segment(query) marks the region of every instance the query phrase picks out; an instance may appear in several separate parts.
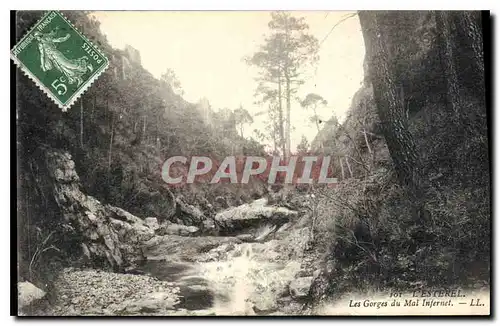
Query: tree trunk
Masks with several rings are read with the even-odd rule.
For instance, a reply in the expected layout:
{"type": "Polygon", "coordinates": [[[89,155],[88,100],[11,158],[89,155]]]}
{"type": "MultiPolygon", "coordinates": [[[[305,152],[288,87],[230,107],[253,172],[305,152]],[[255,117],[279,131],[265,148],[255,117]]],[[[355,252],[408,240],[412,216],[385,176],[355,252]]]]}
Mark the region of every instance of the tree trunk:
{"type": "Polygon", "coordinates": [[[278,152],[278,146],[277,135],[278,131],[274,122],[272,122],[274,126],[273,127],[273,132],[272,136],[273,144],[273,155],[278,152]]]}
{"type": "Polygon", "coordinates": [[[291,121],[290,115],[291,107],[291,98],[290,79],[287,73],[286,75],[286,106],[287,104],[286,110],[287,108],[286,115],[286,152],[287,150],[285,158],[289,158],[291,153],[291,141],[290,137],[291,121]]]}
{"type": "Polygon", "coordinates": [[[364,38],[366,51],[369,62],[369,76],[373,85],[374,95],[377,107],[378,114],[380,118],[384,136],[400,182],[408,191],[413,200],[420,200],[421,194],[420,190],[421,184],[419,157],[413,137],[408,128],[408,122],[405,118],[401,99],[398,95],[396,83],[390,70],[388,52],[385,43],[391,40],[386,37],[387,29],[384,23],[389,27],[393,20],[391,16],[398,13],[385,13],[360,11],[359,18],[364,38]]]}
{"type": "Polygon", "coordinates": [[[318,134],[320,133],[320,129],[317,116],[316,115],[315,122],[318,134]]]}
{"type": "Polygon", "coordinates": [[[468,42],[474,54],[474,63],[476,72],[479,78],[475,86],[481,91],[477,94],[482,104],[486,104],[485,73],[483,42],[483,37],[482,33],[483,29],[482,13],[479,11],[464,11],[460,13],[460,28],[465,30],[468,42]]]}
{"type": "Polygon", "coordinates": [[[369,143],[366,130],[367,129],[363,128],[363,131],[365,142],[367,146],[368,152],[369,152],[371,161],[369,165],[368,164],[368,168],[371,172],[371,170],[375,165],[375,153],[372,149],[369,143]]]}
{"type": "Polygon", "coordinates": [[[372,154],[372,150],[367,137],[366,129],[364,127],[362,132],[364,136],[365,142],[367,146],[368,151],[370,155],[372,154]]]}
{"type": "MultiPolygon", "coordinates": [[[[290,137],[291,123],[291,84],[289,72],[289,53],[287,53],[286,61],[286,65],[284,70],[286,81],[286,102],[287,108],[286,115],[286,136],[285,134],[286,140],[286,158],[289,158],[291,153],[291,141],[290,137]]],[[[288,17],[289,16],[285,15],[285,36],[286,38],[285,45],[288,50],[289,47],[290,39],[290,32],[288,24],[288,17]]]]}
{"type": "Polygon", "coordinates": [[[464,11],[460,12],[461,22],[466,33],[470,41],[474,54],[474,62],[479,73],[484,77],[484,56],[483,47],[482,24],[482,19],[480,11],[464,11]]]}
{"type": "Polygon", "coordinates": [[[92,106],[90,118],[91,123],[93,123],[94,119],[94,115],[96,104],[96,97],[94,94],[92,102],[92,106]]]}
{"type": "Polygon", "coordinates": [[[436,27],[438,34],[438,38],[441,63],[443,67],[443,76],[447,86],[446,101],[446,105],[449,111],[453,112],[453,116],[458,120],[461,95],[459,80],[454,56],[455,54],[453,30],[457,28],[449,12],[445,11],[438,11],[435,13],[436,27]]]}
{"type": "Polygon", "coordinates": [[[279,124],[280,140],[280,144],[282,148],[283,155],[286,159],[286,144],[284,136],[284,120],[283,116],[282,97],[282,87],[281,82],[282,84],[281,75],[281,71],[279,71],[278,82],[278,107],[279,113],[278,111],[279,117],[279,124]]]}
{"type": "Polygon", "coordinates": [[[318,114],[317,116],[316,106],[314,106],[313,109],[313,111],[315,119],[315,123],[317,130],[317,134],[319,138],[319,143],[322,154],[324,151],[324,147],[323,142],[321,138],[320,132],[320,128],[318,120],[318,114]]]}
{"type": "Polygon", "coordinates": [[[342,180],[345,180],[345,174],[343,165],[342,160],[342,158],[339,158],[339,162],[341,169],[342,180]]]}
{"type": "Polygon", "coordinates": [[[80,147],[83,148],[83,139],[84,133],[83,129],[84,125],[83,118],[84,117],[83,110],[83,98],[81,98],[80,101],[80,147]]]}
{"type": "Polygon", "coordinates": [[[112,112],[111,115],[111,127],[110,138],[108,154],[108,172],[111,170],[112,156],[113,143],[114,131],[114,116],[112,112]]]}
{"type": "Polygon", "coordinates": [[[353,176],[353,172],[349,163],[349,158],[347,157],[345,157],[346,166],[347,166],[349,173],[349,177],[352,178],[353,176]]]}

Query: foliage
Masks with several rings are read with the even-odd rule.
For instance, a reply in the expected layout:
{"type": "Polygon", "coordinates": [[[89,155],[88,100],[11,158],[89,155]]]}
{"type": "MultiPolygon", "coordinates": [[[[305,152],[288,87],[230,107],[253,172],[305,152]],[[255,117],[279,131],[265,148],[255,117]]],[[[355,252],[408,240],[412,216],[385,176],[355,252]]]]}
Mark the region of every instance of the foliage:
{"type": "Polygon", "coordinates": [[[309,143],[307,139],[304,135],[302,135],[301,142],[298,144],[297,149],[297,154],[299,155],[303,155],[309,152],[309,147],[310,147],[309,143]]]}
{"type": "Polygon", "coordinates": [[[300,103],[303,108],[314,107],[321,104],[322,105],[327,105],[327,101],[324,98],[317,94],[313,93],[310,93],[306,95],[306,96],[300,103]]]}
{"type": "MultiPolygon", "coordinates": [[[[484,94],[479,86],[471,87],[466,77],[477,74],[469,67],[477,67],[471,46],[462,37],[455,46],[462,50],[454,53],[453,59],[459,63],[457,85],[460,90],[454,101],[459,104],[459,117],[449,108],[447,91],[451,80],[443,78],[442,53],[439,48],[444,41],[439,35],[432,12],[393,12],[394,19],[385,21],[381,28],[386,36],[387,58],[393,81],[403,89],[399,94],[408,129],[414,139],[420,166],[423,191],[418,199],[422,204],[420,212],[416,213],[414,204],[407,194],[407,185],[398,180],[383,133],[372,89],[370,71],[364,84],[354,97],[346,120],[340,125],[323,127],[322,134],[326,135],[325,148],[327,152],[355,163],[352,175],[347,177],[334,189],[317,191],[319,198],[316,221],[316,249],[325,252],[328,270],[316,283],[311,292],[313,299],[359,289],[363,287],[413,289],[417,287],[456,285],[471,287],[489,283],[490,259],[490,182],[488,148],[487,112],[484,103],[484,94]]],[[[368,60],[367,67],[375,63],[368,60]]],[[[484,85],[484,78],[478,85],[484,85]]]]}
{"type": "Polygon", "coordinates": [[[386,172],[380,172],[364,180],[353,180],[343,184],[337,189],[329,193],[321,193],[320,198],[316,230],[317,247],[323,247],[328,253],[327,260],[333,263],[334,269],[330,274],[336,276],[329,283],[330,294],[359,289],[357,285],[369,283],[371,287],[410,289],[420,286],[426,287],[462,284],[471,285],[478,281],[489,281],[489,202],[483,190],[469,189],[458,190],[451,188],[441,189],[431,188],[426,195],[426,210],[432,218],[426,221],[424,229],[416,227],[411,217],[411,204],[400,188],[394,182],[395,178],[386,172]]]}
{"type": "MultiPolygon", "coordinates": [[[[38,227],[44,233],[55,229],[54,223],[61,219],[56,208],[45,204],[42,192],[32,193],[37,187],[35,175],[43,172],[31,171],[29,162],[37,162],[36,149],[43,146],[66,150],[72,155],[85,192],[103,202],[118,206],[140,217],[153,216],[161,219],[172,207],[172,192],[185,195],[193,200],[191,204],[201,203],[204,196],[212,199],[218,196],[241,197],[239,188],[229,186],[209,192],[204,185],[172,189],[161,179],[161,166],[168,157],[179,155],[210,155],[218,159],[230,155],[259,155],[263,152],[262,146],[238,136],[234,127],[221,128],[208,122],[197,105],[186,102],[181,96],[180,83],[172,70],[168,70],[160,81],[129,57],[125,51],[112,48],[99,28],[99,23],[86,12],[70,11],[63,12],[68,19],[103,50],[110,60],[110,66],[65,114],[21,72],[17,72],[17,108],[18,156],[22,162],[17,177],[24,182],[20,186],[18,219],[27,225],[20,224],[20,248],[23,271],[34,255],[40,258],[40,252],[48,253],[43,245],[35,254],[36,244],[28,243],[38,236],[32,232],[38,227]],[[200,188],[203,196],[199,196],[200,188]]],[[[19,11],[17,15],[17,39],[21,37],[43,14],[39,11],[19,11]]],[[[232,117],[222,117],[215,120],[222,125],[232,117]]],[[[50,237],[51,241],[59,238],[55,235],[50,237]]],[[[252,185],[253,189],[257,189],[260,185],[252,185]]]]}
{"type": "Polygon", "coordinates": [[[260,72],[256,93],[261,99],[261,103],[269,103],[269,115],[271,123],[270,133],[274,143],[274,153],[280,148],[285,157],[290,156],[290,138],[291,124],[290,120],[291,102],[298,89],[304,82],[303,75],[319,59],[318,54],[319,47],[317,38],[308,33],[308,26],[302,17],[298,18],[293,16],[288,12],[278,11],[271,13],[271,20],[268,25],[270,32],[258,51],[246,59],[248,64],[259,68],[260,72]],[[286,101],[286,112],[284,105],[286,101]]]}
{"type": "Polygon", "coordinates": [[[243,137],[243,125],[245,124],[249,124],[253,123],[253,119],[249,112],[240,105],[240,107],[234,111],[235,120],[236,124],[240,126],[240,136],[243,137]]]}
{"type": "MultiPolygon", "coordinates": [[[[326,106],[327,102],[324,98],[317,94],[313,93],[309,93],[300,103],[301,107],[305,109],[310,109],[314,112],[312,116],[310,116],[310,121],[315,124],[317,130],[319,135],[321,130],[320,127],[320,117],[318,114],[317,109],[322,106],[326,106]]],[[[322,150],[323,148],[323,142],[319,140],[319,145],[322,150]]]]}
{"type": "Polygon", "coordinates": [[[177,76],[174,71],[170,68],[168,68],[166,72],[161,76],[160,81],[164,82],[170,86],[175,93],[182,96],[184,92],[182,89],[181,84],[177,76]]]}

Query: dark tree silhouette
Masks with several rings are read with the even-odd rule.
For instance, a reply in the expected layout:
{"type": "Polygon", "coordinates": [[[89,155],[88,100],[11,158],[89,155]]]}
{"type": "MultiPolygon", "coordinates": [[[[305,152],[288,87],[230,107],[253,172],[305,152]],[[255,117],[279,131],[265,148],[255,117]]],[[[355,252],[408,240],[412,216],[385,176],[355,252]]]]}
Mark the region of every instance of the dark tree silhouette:
{"type": "Polygon", "coordinates": [[[419,198],[421,183],[419,158],[413,137],[408,128],[408,122],[404,110],[404,98],[400,95],[389,60],[387,45],[390,40],[387,36],[387,31],[394,16],[401,13],[395,12],[391,13],[371,11],[370,12],[360,11],[359,16],[365,43],[368,59],[370,63],[369,77],[373,85],[375,99],[378,113],[381,120],[383,133],[392,159],[401,184],[406,187],[415,199],[419,198]]]}

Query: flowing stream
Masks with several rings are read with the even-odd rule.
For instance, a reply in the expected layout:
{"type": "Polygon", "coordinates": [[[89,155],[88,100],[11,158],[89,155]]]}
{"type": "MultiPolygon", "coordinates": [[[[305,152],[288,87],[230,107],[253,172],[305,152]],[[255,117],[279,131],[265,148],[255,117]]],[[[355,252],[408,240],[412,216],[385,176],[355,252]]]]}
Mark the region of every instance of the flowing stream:
{"type": "Polygon", "coordinates": [[[161,280],[173,282],[180,288],[180,303],[175,307],[194,312],[219,315],[262,315],[282,312],[280,301],[288,296],[288,285],[295,277],[301,268],[301,260],[308,233],[308,228],[280,228],[277,232],[275,226],[265,225],[254,234],[255,239],[263,239],[259,242],[247,242],[236,244],[223,244],[207,252],[201,254],[190,261],[177,261],[155,260],[147,261],[141,269],[145,273],[161,280]]]}

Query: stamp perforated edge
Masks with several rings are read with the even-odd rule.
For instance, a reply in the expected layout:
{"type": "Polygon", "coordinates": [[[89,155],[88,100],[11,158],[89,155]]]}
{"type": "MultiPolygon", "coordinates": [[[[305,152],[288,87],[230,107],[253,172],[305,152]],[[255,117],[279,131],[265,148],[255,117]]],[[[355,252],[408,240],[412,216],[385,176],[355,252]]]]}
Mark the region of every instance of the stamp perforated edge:
{"type": "Polygon", "coordinates": [[[48,15],[51,11],[45,12],[42,16],[25,34],[16,44],[11,50],[10,53],[11,58],[23,73],[30,79],[65,113],[83,94],[93,83],[98,77],[108,69],[110,62],[108,57],[91,41],[80,31],[59,11],[53,10],[55,12],[79,34],[97,51],[104,57],[106,64],[98,70],[91,78],[85,82],[83,86],[70,98],[66,104],[63,103],[48,90],[47,88],[13,53],[17,45],[22,43],[22,42],[48,15]]]}

